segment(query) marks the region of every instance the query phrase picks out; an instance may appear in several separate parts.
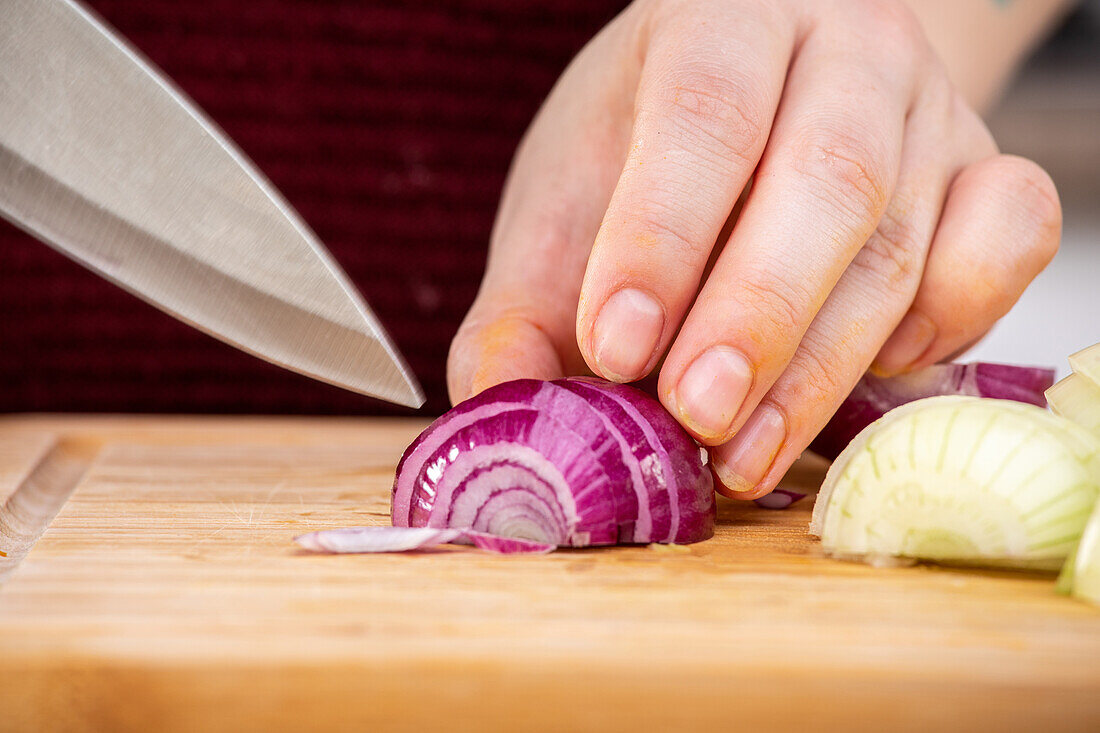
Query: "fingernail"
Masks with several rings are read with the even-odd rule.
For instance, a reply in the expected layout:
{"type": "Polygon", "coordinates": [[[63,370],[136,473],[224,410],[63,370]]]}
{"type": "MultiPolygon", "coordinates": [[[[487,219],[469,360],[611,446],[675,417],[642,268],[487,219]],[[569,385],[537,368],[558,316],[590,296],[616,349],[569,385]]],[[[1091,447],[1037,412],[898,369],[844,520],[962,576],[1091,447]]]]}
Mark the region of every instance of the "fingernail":
{"type": "Polygon", "coordinates": [[[737,350],[724,346],[716,346],[706,351],[692,362],[678,383],[675,396],[676,407],[684,423],[705,440],[717,440],[725,437],[748,394],[752,386],[754,375],[751,365],[737,350]]]}
{"type": "Polygon", "coordinates": [[[772,405],[764,404],[758,408],[730,442],[712,450],[712,466],[720,481],[733,493],[751,492],[765,476],[775,459],[787,436],[786,424],[782,413],[772,405]]]}
{"type": "Polygon", "coordinates": [[[613,381],[622,382],[632,381],[644,376],[644,370],[656,351],[664,323],[664,315],[661,307],[653,297],[637,289],[628,288],[617,291],[606,301],[599,314],[593,329],[593,353],[598,371],[605,377],[613,381]]]}
{"type": "Polygon", "coordinates": [[[892,376],[905,371],[925,354],[936,338],[937,332],[935,325],[928,317],[916,311],[910,311],[902,320],[883,346],[871,368],[872,373],[878,376],[892,376]]]}

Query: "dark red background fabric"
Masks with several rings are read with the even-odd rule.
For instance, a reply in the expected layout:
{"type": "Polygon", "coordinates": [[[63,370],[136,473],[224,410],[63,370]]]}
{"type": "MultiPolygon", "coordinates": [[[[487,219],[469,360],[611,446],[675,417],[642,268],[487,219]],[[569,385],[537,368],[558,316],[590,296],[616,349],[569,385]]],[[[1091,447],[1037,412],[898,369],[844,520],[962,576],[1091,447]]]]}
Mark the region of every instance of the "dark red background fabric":
{"type": "MultiPolygon", "coordinates": [[[[493,215],[509,161],[521,134],[567,61],[625,4],[615,0],[420,0],[241,0],[237,2],[180,2],[176,0],[92,0],[91,5],[161,67],[217,121],[283,192],[324,241],[367,298],[403,352],[428,393],[427,411],[438,413],[447,408],[444,371],[448,344],[479,284],[493,215]]],[[[0,411],[50,411],[398,413],[402,410],[276,368],[190,329],[104,281],[7,224],[0,221],[0,411]]]]}

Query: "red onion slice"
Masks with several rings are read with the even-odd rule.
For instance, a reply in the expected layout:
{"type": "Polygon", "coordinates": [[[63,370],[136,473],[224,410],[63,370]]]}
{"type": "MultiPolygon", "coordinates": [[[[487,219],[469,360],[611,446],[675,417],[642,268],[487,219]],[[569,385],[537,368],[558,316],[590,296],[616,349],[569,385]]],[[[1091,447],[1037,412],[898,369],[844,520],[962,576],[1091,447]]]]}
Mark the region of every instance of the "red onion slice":
{"type": "Polygon", "coordinates": [[[296,542],[305,549],[320,552],[345,553],[398,552],[440,545],[452,542],[462,536],[461,530],[424,528],[403,528],[397,531],[392,527],[350,527],[312,532],[295,538],[296,542]]]}
{"type": "Polygon", "coordinates": [[[908,374],[887,378],[865,375],[809,448],[825,458],[834,459],[862,429],[896,407],[923,398],[945,395],[962,395],[1006,399],[1046,407],[1044,391],[1053,384],[1055,373],[1054,369],[993,363],[976,362],[968,364],[938,364],[908,374]]]}
{"type": "Polygon", "coordinates": [[[546,553],[555,549],[555,545],[514,538],[501,537],[467,530],[449,529],[371,526],[323,530],[296,537],[295,541],[304,548],[312,551],[343,554],[348,553],[380,553],[399,552],[431,548],[446,544],[468,544],[483,549],[503,554],[528,553],[546,553]]]}
{"type": "Polygon", "coordinates": [[[766,495],[754,500],[755,504],[763,508],[775,510],[785,509],[806,496],[808,494],[785,489],[776,489],[766,495]]]}

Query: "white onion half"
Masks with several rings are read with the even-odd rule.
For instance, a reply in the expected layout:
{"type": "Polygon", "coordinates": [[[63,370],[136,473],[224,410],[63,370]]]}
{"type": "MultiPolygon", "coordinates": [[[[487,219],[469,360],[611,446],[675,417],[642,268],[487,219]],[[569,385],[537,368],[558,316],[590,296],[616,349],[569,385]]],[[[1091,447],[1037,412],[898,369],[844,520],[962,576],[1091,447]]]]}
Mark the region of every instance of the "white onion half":
{"type": "Polygon", "coordinates": [[[1080,426],[1035,406],[1004,400],[951,396],[923,399],[895,409],[860,433],[831,466],[815,505],[811,529],[830,554],[874,560],[899,557],[967,564],[1057,569],[1076,544],[1100,493],[1100,442],[1080,426]]]}

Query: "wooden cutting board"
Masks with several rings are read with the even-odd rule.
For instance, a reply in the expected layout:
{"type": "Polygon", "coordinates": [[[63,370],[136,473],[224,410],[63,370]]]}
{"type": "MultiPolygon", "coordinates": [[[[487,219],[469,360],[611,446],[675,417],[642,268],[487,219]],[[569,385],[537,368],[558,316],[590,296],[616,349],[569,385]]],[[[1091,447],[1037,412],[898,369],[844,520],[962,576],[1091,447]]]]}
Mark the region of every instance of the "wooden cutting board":
{"type": "MultiPolygon", "coordinates": [[[[0,417],[0,572],[0,730],[222,731],[315,729],[389,731],[670,731],[684,729],[754,731],[1100,730],[1100,611],[1055,594],[1050,576],[923,567],[879,569],[825,559],[806,533],[812,498],[779,513],[721,501],[719,534],[711,541],[684,548],[624,548],[564,551],[545,556],[496,556],[468,550],[377,556],[320,556],[297,550],[291,537],[315,528],[388,523],[388,495],[396,460],[424,422],[386,419],[269,419],[0,417]]],[[[804,460],[788,477],[789,486],[814,489],[823,477],[822,464],[804,460]]]]}

